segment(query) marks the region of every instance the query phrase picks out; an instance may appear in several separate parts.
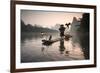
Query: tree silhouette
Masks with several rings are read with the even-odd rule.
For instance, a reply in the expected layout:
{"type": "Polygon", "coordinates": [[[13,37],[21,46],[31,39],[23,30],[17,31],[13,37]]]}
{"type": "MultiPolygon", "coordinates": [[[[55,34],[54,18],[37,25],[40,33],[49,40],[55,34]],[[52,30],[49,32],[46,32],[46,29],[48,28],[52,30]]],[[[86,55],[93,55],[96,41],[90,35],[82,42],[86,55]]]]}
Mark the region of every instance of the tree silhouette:
{"type": "Polygon", "coordinates": [[[90,19],[89,15],[90,17],[89,13],[85,13],[84,12],[83,17],[80,22],[82,22],[80,24],[80,28],[78,29],[79,33],[78,32],[79,35],[79,39],[80,37],[81,44],[83,48],[84,55],[86,59],[89,59],[89,26],[90,22],[89,19],[90,19]]]}

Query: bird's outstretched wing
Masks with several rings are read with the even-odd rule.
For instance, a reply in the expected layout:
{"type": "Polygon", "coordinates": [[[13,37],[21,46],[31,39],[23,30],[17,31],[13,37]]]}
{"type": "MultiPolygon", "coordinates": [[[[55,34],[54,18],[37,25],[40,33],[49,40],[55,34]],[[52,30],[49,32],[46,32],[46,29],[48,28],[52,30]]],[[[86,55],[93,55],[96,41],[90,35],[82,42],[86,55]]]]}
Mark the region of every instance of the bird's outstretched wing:
{"type": "Polygon", "coordinates": [[[69,29],[69,25],[71,25],[71,23],[67,23],[65,24],[69,29]]]}

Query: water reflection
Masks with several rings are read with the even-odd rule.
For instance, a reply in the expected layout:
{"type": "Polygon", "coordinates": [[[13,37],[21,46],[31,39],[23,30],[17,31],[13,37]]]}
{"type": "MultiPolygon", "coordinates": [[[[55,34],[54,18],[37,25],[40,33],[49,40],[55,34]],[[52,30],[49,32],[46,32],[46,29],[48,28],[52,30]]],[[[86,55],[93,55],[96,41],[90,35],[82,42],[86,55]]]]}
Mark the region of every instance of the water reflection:
{"type": "Polygon", "coordinates": [[[64,39],[62,39],[60,40],[60,44],[59,48],[60,54],[64,54],[63,53],[65,49],[64,43],[64,39]]]}
{"type": "MultiPolygon", "coordinates": [[[[37,62],[52,61],[62,61],[77,60],[81,60],[85,59],[84,56],[84,52],[83,54],[82,48],[79,43],[74,43],[72,38],[68,40],[62,39],[60,39],[56,41],[51,44],[45,44],[41,41],[46,37],[48,36],[42,36],[38,34],[34,35],[36,34],[31,34],[31,36],[30,38],[28,33],[28,36],[25,36],[25,33],[24,36],[21,38],[23,39],[21,43],[21,62],[37,62]]],[[[58,38],[58,35],[56,34],[54,34],[52,39],[58,38]]]]}

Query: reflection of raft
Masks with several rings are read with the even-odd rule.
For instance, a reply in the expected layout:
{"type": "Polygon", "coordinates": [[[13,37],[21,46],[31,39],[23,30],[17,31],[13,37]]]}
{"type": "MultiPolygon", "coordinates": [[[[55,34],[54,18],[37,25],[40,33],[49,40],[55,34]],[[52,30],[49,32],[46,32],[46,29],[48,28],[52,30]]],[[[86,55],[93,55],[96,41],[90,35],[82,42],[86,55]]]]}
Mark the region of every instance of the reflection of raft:
{"type": "Polygon", "coordinates": [[[68,34],[67,35],[66,34],[64,38],[59,38],[51,40],[44,40],[46,39],[42,40],[43,43],[41,44],[46,45],[50,45],[55,42],[62,40],[66,39],[64,40],[68,41],[72,36],[68,34]]]}
{"type": "Polygon", "coordinates": [[[47,40],[42,40],[44,46],[45,45],[50,45],[55,41],[47,40]]]}

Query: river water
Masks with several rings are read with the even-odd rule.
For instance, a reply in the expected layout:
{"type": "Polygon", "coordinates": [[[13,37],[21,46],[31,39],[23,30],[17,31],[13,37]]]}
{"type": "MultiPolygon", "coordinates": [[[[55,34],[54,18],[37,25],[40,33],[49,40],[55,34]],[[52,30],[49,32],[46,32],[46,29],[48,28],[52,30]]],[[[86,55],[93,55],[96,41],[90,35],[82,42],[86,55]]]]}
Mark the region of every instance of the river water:
{"type": "MultiPolygon", "coordinates": [[[[47,45],[43,45],[42,42],[43,39],[47,39],[50,37],[47,35],[41,36],[40,34],[28,33],[24,33],[23,35],[22,33],[21,40],[21,61],[22,63],[35,62],[41,62],[56,61],[63,61],[78,60],[83,60],[85,59],[83,50],[82,49],[82,48],[79,43],[77,38],[73,37],[68,40],[62,40],[52,43],[54,44],[47,45]],[[76,39],[76,43],[75,41],[76,39]]],[[[58,33],[53,33],[52,36],[52,40],[60,37],[58,33]]]]}

